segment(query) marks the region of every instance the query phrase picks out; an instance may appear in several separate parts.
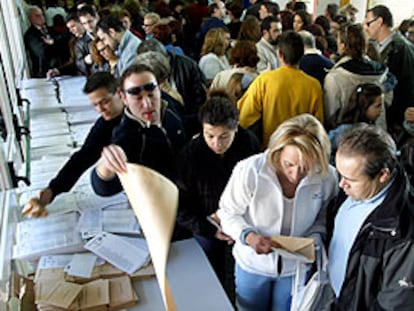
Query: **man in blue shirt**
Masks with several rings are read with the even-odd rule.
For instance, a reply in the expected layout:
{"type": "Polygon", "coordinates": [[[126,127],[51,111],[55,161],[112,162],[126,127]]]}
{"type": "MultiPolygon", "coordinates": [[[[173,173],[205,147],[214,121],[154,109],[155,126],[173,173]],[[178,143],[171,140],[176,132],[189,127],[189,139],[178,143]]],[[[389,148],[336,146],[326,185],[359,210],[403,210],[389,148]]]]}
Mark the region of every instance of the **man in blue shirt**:
{"type": "Polygon", "coordinates": [[[345,131],[340,139],[336,159],[337,169],[341,176],[339,185],[342,190],[328,212],[328,232],[331,236],[329,247],[329,260],[328,269],[330,281],[336,297],[336,309],[341,310],[410,310],[414,299],[414,262],[410,259],[414,254],[414,231],[413,210],[414,204],[410,195],[410,185],[403,170],[399,165],[396,156],[396,148],[391,136],[376,126],[360,125],[345,131]]]}

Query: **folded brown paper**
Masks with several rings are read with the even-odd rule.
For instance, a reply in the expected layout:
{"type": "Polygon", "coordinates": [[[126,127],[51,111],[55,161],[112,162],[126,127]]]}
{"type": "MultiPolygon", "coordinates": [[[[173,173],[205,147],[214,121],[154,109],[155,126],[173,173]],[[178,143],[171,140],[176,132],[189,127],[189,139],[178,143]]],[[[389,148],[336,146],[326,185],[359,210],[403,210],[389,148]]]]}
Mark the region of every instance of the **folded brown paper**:
{"type": "MultiPolygon", "coordinates": [[[[298,259],[302,256],[311,262],[315,261],[315,253],[314,240],[310,238],[295,237],[289,236],[274,236],[270,239],[280,245],[275,249],[276,251],[279,249],[284,250],[294,256],[299,254],[298,259]]],[[[283,254],[280,255],[283,257],[283,254]]]]}
{"type": "Polygon", "coordinates": [[[162,295],[165,307],[167,311],[176,311],[177,309],[166,275],[166,267],[171,238],[174,226],[178,204],[178,189],[171,181],[155,171],[140,165],[127,163],[127,173],[119,174],[120,180],[138,219],[147,241],[148,246],[162,295]]]}

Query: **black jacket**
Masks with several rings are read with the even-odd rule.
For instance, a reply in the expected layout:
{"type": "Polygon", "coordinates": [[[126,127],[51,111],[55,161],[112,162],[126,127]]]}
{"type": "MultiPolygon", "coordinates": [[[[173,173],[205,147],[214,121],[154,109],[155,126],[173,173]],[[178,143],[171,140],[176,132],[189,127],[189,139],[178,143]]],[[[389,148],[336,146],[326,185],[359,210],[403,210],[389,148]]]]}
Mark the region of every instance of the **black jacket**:
{"type": "Polygon", "coordinates": [[[100,117],[95,123],[89,132],[80,150],[73,154],[60,171],[55,178],[51,180],[48,187],[53,191],[53,195],[55,196],[63,192],[69,191],[84,172],[98,160],[104,147],[110,144],[113,130],[120,122],[123,114],[111,120],[107,121],[100,117]]]}
{"type": "Polygon", "coordinates": [[[404,119],[404,112],[406,108],[414,106],[414,46],[397,31],[392,34],[392,40],[381,54],[381,62],[388,67],[390,71],[396,78],[398,82],[394,90],[392,104],[387,111],[387,120],[390,127],[394,125],[401,127],[404,119]]]}
{"type": "MultiPolygon", "coordinates": [[[[162,115],[162,128],[152,124],[148,129],[141,122],[131,118],[131,113],[126,111],[120,124],[113,133],[112,143],[121,147],[125,153],[129,163],[142,164],[160,173],[171,180],[175,180],[174,167],[175,156],[184,144],[186,140],[185,132],[180,117],[167,106],[162,115]]],[[[121,191],[122,187],[117,177],[110,180],[105,181],[99,178],[95,169],[92,173],[92,185],[94,190],[98,195],[105,196],[109,196],[117,193],[121,191]]]]}
{"type": "Polygon", "coordinates": [[[207,145],[201,134],[194,138],[185,146],[177,159],[177,184],[180,190],[179,207],[177,218],[177,222],[184,227],[195,234],[204,236],[209,238],[213,238],[217,229],[206,220],[206,216],[216,212],[221,194],[225,187],[234,167],[237,162],[254,154],[260,152],[260,147],[258,142],[254,135],[247,130],[239,127],[231,147],[226,152],[223,157],[214,153],[207,145]]]}
{"type": "MultiPolygon", "coordinates": [[[[350,251],[344,282],[334,310],[412,310],[414,301],[414,242],[414,221],[413,217],[414,205],[412,190],[402,169],[399,169],[389,191],[384,200],[368,217],[363,224],[350,251]]],[[[332,234],[335,216],[342,203],[347,196],[342,192],[328,211],[328,234],[332,234]]]]}
{"type": "Polygon", "coordinates": [[[184,103],[185,115],[183,119],[187,133],[190,137],[199,131],[200,127],[197,120],[197,114],[199,107],[206,101],[206,80],[204,75],[200,69],[197,63],[188,57],[180,55],[171,55],[170,58],[171,72],[171,76],[177,89],[183,98],[184,103]]]}

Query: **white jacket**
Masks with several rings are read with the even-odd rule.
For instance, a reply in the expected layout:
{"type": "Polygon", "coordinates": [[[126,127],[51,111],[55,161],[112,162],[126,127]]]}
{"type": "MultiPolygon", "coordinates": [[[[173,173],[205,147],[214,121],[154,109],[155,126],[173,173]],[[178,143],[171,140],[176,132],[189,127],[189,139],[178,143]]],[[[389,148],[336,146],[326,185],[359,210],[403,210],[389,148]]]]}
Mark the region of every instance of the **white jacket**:
{"type": "Polygon", "coordinates": [[[262,37],[256,44],[257,52],[257,56],[259,57],[259,61],[257,65],[257,71],[260,73],[278,68],[280,67],[280,64],[277,53],[277,49],[276,47],[272,45],[262,37]]]}
{"type": "MultiPolygon", "coordinates": [[[[253,248],[242,243],[240,239],[242,231],[247,228],[252,228],[262,235],[269,236],[280,235],[283,217],[283,193],[277,176],[268,159],[268,151],[245,159],[237,164],[219,202],[218,214],[224,232],[229,235],[236,241],[233,252],[236,262],[246,271],[257,274],[274,277],[278,276],[278,257],[277,253],[263,254],[257,254],[253,248]]],[[[337,192],[337,176],[334,168],[330,166],[328,176],[321,178],[320,176],[306,177],[302,179],[296,191],[292,215],[291,236],[303,236],[309,233],[321,208],[327,205],[337,192]]],[[[296,262],[289,260],[283,260],[282,269],[280,276],[294,275],[296,262]]]]}

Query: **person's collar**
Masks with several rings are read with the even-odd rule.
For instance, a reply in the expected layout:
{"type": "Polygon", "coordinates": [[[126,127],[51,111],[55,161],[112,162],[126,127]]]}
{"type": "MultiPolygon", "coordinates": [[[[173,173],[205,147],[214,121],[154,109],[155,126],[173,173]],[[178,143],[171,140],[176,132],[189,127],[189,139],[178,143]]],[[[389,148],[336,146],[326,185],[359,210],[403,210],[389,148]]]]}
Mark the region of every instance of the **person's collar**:
{"type": "Polygon", "coordinates": [[[276,50],[277,46],[275,45],[273,45],[267,40],[263,37],[262,36],[261,40],[265,45],[274,50],[276,50]]]}
{"type": "Polygon", "coordinates": [[[322,54],[320,50],[315,48],[305,48],[304,54],[306,55],[307,54],[316,54],[320,55],[322,54]]]}
{"type": "MultiPolygon", "coordinates": [[[[143,127],[147,127],[146,122],[143,120],[134,115],[129,109],[128,107],[125,107],[124,112],[125,115],[129,118],[136,121],[143,127]]],[[[168,104],[166,101],[161,99],[160,110],[160,124],[158,124],[158,126],[162,126],[162,121],[166,111],[168,104]]]]}
{"type": "Polygon", "coordinates": [[[382,41],[378,42],[378,45],[380,49],[385,47],[392,41],[392,37],[393,33],[391,32],[388,36],[383,39],[382,41]]]}

